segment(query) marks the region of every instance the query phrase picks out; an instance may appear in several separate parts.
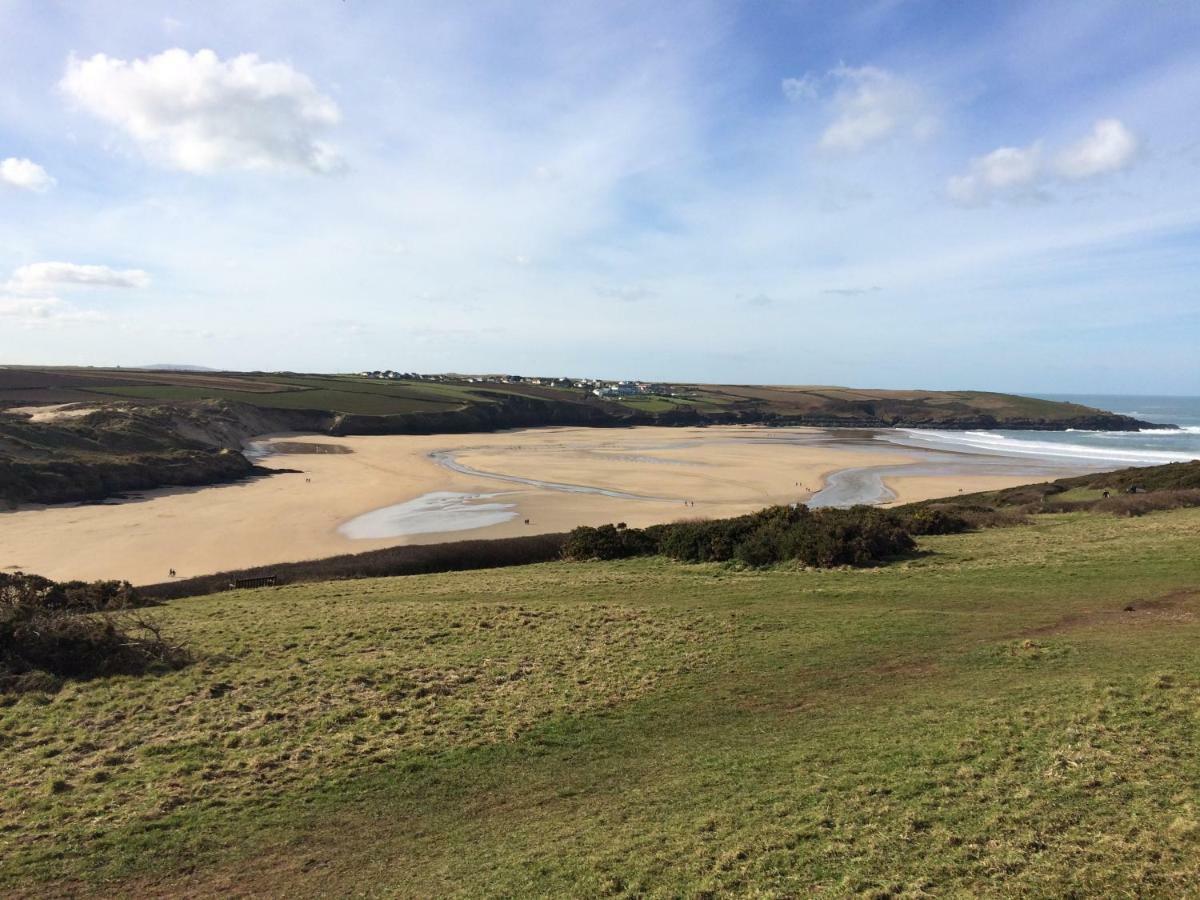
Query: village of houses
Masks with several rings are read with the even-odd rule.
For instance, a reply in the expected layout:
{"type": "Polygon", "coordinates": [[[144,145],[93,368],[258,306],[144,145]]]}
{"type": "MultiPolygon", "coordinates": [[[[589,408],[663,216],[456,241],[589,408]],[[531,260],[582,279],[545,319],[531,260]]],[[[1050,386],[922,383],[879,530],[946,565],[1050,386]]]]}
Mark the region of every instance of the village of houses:
{"type": "Polygon", "coordinates": [[[666,384],[637,381],[607,381],[595,379],[576,379],[561,377],[529,377],[518,375],[486,375],[468,376],[453,374],[425,374],[387,370],[357,372],[360,377],[378,379],[436,382],[470,383],[527,384],[567,389],[572,388],[588,391],[598,397],[618,399],[642,395],[676,396],[677,392],[666,384]]]}

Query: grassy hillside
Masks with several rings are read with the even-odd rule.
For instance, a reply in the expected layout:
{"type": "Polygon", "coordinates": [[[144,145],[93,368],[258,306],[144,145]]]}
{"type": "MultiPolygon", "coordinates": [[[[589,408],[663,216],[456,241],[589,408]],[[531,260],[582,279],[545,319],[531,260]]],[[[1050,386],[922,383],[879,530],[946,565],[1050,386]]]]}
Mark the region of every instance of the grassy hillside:
{"type": "MultiPolygon", "coordinates": [[[[873,426],[1065,428],[1134,428],[1136,421],[1079,405],[990,392],[866,390],[849,388],[683,384],[663,385],[664,393],[618,399],[593,397],[588,390],[526,383],[472,382],[462,379],[438,382],[407,380],[386,381],[350,375],[300,375],[289,373],[208,373],[86,368],[17,368],[0,368],[0,407],[117,398],[146,401],[226,400],[267,409],[301,410],[361,417],[396,417],[391,424],[394,434],[419,429],[425,414],[444,424],[446,414],[482,407],[510,407],[535,420],[513,424],[559,424],[628,424],[742,421],[873,426]]],[[[378,431],[382,426],[350,423],[346,427],[378,431]]],[[[487,426],[487,417],[473,416],[467,425],[487,426]]]]}
{"type": "Polygon", "coordinates": [[[749,570],[645,560],[567,564],[234,592],[170,603],[158,618],[200,656],[196,665],[161,677],[74,683],[56,694],[0,701],[0,889],[27,894],[351,895],[446,896],[1067,896],[1183,896],[1200,892],[1200,683],[1194,653],[1200,634],[1200,510],[1179,510],[1129,520],[1075,513],[1039,516],[1034,525],[921,540],[923,556],[874,571],[749,570]]]}
{"type": "Polygon", "coordinates": [[[1156,509],[1200,505],[1200,460],[1144,467],[1131,467],[1109,472],[1062,478],[1056,480],[990,491],[961,494],[908,504],[897,508],[901,512],[929,508],[963,516],[977,524],[1002,523],[1005,513],[1021,516],[1046,512],[1066,512],[1085,509],[1122,515],[1138,515],[1156,509]]]}

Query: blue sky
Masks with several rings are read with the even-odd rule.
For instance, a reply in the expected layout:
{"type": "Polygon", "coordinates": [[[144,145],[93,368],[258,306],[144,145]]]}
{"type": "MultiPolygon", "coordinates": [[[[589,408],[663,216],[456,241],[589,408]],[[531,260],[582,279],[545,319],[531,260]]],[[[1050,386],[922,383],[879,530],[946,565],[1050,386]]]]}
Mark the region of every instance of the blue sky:
{"type": "Polygon", "coordinates": [[[243,369],[503,371],[718,381],[1041,391],[1200,393],[1200,5],[1180,2],[693,2],[627,3],[141,2],[0,0],[0,363],[140,364],[174,362],[243,369]]]}

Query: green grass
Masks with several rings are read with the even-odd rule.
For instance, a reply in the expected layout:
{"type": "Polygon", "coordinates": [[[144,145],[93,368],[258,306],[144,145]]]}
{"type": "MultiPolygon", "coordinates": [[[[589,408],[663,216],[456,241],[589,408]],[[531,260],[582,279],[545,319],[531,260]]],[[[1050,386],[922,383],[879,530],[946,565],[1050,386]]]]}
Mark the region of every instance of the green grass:
{"type": "Polygon", "coordinates": [[[657,395],[645,395],[620,398],[619,402],[623,405],[636,410],[646,412],[662,412],[670,410],[692,408],[700,401],[679,397],[673,397],[657,395]]]}
{"type": "Polygon", "coordinates": [[[922,540],[923,555],[876,571],[749,571],[648,560],[535,567],[238,592],[174,602],[158,616],[201,654],[199,664],[169,676],[73,684],[51,698],[25,697],[0,710],[0,887],[35,894],[229,893],[434,896],[1179,896],[1200,893],[1200,678],[1195,659],[1200,630],[1200,509],[1126,519],[1073,514],[1040,516],[1031,526],[922,540]]]}
{"type": "Polygon", "coordinates": [[[393,394],[367,389],[332,389],[316,388],[269,392],[244,392],[231,390],[181,386],[155,385],[106,388],[95,388],[96,392],[120,397],[153,400],[181,400],[224,399],[266,408],[320,410],[366,415],[393,415],[414,412],[458,409],[463,403],[453,397],[416,393],[409,395],[398,393],[393,394]]]}
{"type": "Polygon", "coordinates": [[[222,399],[268,408],[324,410],[361,415],[394,415],[415,412],[460,409],[463,405],[494,402],[490,395],[529,395],[519,385],[514,387],[492,384],[475,386],[416,381],[371,379],[358,376],[272,376],[271,383],[283,387],[275,390],[244,391],[223,387],[170,384],[99,386],[87,388],[89,392],[124,398],[162,401],[181,400],[222,399]]]}

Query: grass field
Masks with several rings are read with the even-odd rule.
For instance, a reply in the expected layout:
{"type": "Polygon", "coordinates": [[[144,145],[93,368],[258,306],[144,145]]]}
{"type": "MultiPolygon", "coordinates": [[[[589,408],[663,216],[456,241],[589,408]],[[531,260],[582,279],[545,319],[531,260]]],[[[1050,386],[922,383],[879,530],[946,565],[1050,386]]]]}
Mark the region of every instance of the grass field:
{"type": "Polygon", "coordinates": [[[705,416],[815,418],[820,423],[939,425],[960,422],[979,428],[980,416],[1026,428],[1021,422],[1091,427],[1121,427],[1121,420],[1080,406],[1012,395],[971,391],[905,391],[830,387],[680,384],[671,386],[676,395],[645,395],[602,400],[579,388],[493,381],[474,383],[459,375],[443,381],[371,379],[359,376],[280,373],[208,372],[89,368],[0,367],[0,407],[118,398],[149,401],[230,400],[270,409],[311,410],[367,416],[398,416],[418,412],[443,412],[502,401],[547,401],[558,405],[559,419],[547,412],[548,421],[561,422],[564,411],[580,417],[580,406],[614,416],[654,416],[684,412],[705,416]]]}
{"type": "Polygon", "coordinates": [[[748,570],[647,561],[569,564],[236,592],[174,602],[157,613],[172,635],[190,642],[201,660],[176,674],[72,684],[53,697],[25,696],[0,709],[0,890],[33,896],[88,894],[492,896],[1180,896],[1200,893],[1200,550],[1200,509],[1126,519],[1080,514],[1039,516],[1035,525],[922,540],[922,555],[875,571],[748,570]]]}
{"type": "Polygon", "coordinates": [[[314,389],[289,390],[267,393],[255,393],[181,386],[131,386],[115,388],[100,388],[96,391],[116,397],[161,401],[168,400],[197,400],[214,398],[241,402],[265,408],[317,410],[366,415],[395,415],[409,412],[447,410],[460,407],[463,403],[447,398],[395,396],[369,391],[314,389]]]}

